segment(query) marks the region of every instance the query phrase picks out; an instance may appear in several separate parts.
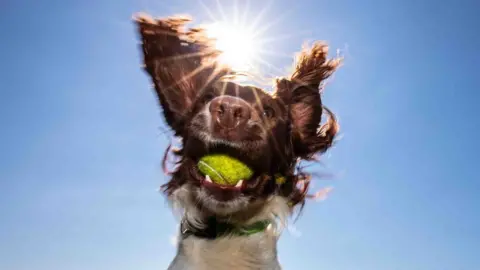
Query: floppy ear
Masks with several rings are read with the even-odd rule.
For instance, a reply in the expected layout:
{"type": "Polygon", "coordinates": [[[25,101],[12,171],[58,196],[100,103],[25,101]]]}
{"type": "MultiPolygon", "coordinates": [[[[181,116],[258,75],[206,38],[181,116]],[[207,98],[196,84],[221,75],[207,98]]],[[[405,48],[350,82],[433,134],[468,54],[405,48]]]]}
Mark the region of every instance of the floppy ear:
{"type": "Polygon", "coordinates": [[[295,156],[308,159],[318,152],[324,152],[332,145],[334,137],[338,130],[338,125],[333,114],[326,108],[322,106],[321,94],[324,80],[331,76],[336,69],[341,64],[341,59],[327,59],[328,50],[328,46],[323,43],[316,43],[309,49],[305,49],[297,55],[294,72],[289,79],[283,78],[277,79],[275,96],[281,99],[289,107],[289,116],[291,125],[292,141],[295,156]],[[321,127],[322,114],[324,110],[329,114],[329,120],[321,127]]]}
{"type": "Polygon", "coordinates": [[[143,53],[144,67],[152,80],[167,123],[174,131],[176,135],[181,135],[183,131],[185,120],[199,91],[221,77],[230,73],[230,70],[225,67],[219,67],[215,60],[219,53],[213,46],[213,41],[207,38],[204,30],[199,28],[184,30],[185,24],[191,20],[180,16],[156,20],[144,15],[139,15],[135,19],[141,38],[141,45],[143,53]]]}

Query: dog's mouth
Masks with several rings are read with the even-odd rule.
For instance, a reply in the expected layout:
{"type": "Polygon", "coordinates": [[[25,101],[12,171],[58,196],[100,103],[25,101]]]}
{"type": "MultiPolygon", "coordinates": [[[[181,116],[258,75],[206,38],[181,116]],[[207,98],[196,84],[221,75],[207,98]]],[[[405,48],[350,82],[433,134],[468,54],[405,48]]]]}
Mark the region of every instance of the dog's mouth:
{"type": "Polygon", "coordinates": [[[266,149],[266,141],[258,138],[254,140],[242,140],[232,141],[218,138],[203,130],[201,126],[195,126],[194,130],[192,125],[191,135],[185,143],[185,153],[191,162],[190,164],[194,167],[192,180],[195,181],[194,185],[198,187],[202,198],[224,203],[224,202],[235,201],[240,198],[248,199],[258,193],[261,178],[259,176],[269,171],[270,164],[267,162],[270,158],[266,149]],[[243,178],[236,178],[237,181],[216,181],[215,175],[205,173],[200,171],[199,166],[199,161],[207,155],[223,155],[231,157],[238,160],[252,170],[253,174],[243,178]]]}
{"type": "Polygon", "coordinates": [[[232,153],[220,152],[214,151],[216,152],[210,152],[205,156],[226,158],[235,160],[235,163],[229,164],[231,168],[245,167],[250,169],[250,173],[235,177],[228,176],[225,171],[225,163],[216,164],[216,166],[210,167],[213,164],[207,165],[206,160],[201,158],[196,161],[196,178],[201,189],[204,189],[211,198],[216,200],[225,202],[247,194],[250,191],[255,188],[255,174],[251,167],[247,165],[247,160],[237,155],[232,155],[232,153]],[[203,169],[208,166],[208,170],[203,169]]]}
{"type": "MultiPolygon", "coordinates": [[[[199,178],[200,186],[204,189],[215,199],[219,201],[227,201],[232,200],[238,197],[243,195],[245,191],[249,188],[249,185],[251,178],[244,178],[237,181],[231,182],[219,182],[212,179],[213,175],[205,174],[200,173],[199,178]]],[[[198,165],[197,168],[198,171],[198,165]]]]}
{"type": "Polygon", "coordinates": [[[206,175],[200,181],[201,187],[208,191],[209,194],[215,199],[219,201],[228,201],[236,198],[237,197],[241,196],[246,189],[246,180],[241,180],[234,185],[222,184],[215,183],[211,180],[210,176],[206,175]]]}
{"type": "Polygon", "coordinates": [[[214,188],[222,190],[233,191],[240,191],[244,190],[246,186],[245,184],[247,179],[246,180],[242,179],[238,181],[235,185],[224,184],[214,183],[211,179],[209,175],[207,175],[201,180],[200,184],[205,187],[208,188],[214,188]]]}

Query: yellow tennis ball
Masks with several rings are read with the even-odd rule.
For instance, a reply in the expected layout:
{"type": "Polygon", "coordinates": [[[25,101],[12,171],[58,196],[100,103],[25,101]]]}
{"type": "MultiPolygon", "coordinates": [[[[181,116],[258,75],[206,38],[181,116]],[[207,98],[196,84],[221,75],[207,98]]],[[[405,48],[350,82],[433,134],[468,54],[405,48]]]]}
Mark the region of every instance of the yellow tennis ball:
{"type": "Polygon", "coordinates": [[[253,172],[247,165],[235,158],[222,154],[211,154],[213,155],[208,155],[201,158],[197,165],[198,168],[201,173],[209,176],[212,182],[219,184],[228,185],[235,185],[241,180],[247,180],[253,176],[253,172]]]}

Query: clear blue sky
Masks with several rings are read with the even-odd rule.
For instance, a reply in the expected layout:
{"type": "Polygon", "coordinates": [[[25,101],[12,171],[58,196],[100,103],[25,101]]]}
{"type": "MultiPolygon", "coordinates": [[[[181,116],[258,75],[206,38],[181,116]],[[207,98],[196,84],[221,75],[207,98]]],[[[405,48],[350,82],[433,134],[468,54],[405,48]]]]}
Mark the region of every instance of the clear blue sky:
{"type": "MultiPolygon", "coordinates": [[[[343,138],[324,160],[330,171],[341,176],[335,180],[317,180],[316,187],[330,185],[336,188],[326,202],[308,204],[296,227],[301,236],[285,233],[280,243],[280,259],[286,269],[385,270],[469,270],[480,269],[480,178],[477,171],[480,151],[479,136],[480,68],[479,1],[447,1],[323,0],[297,1],[274,1],[261,18],[263,23],[276,22],[266,35],[277,38],[268,48],[285,55],[269,55],[265,59],[282,70],[290,65],[289,55],[297,50],[304,40],[322,39],[329,41],[333,49],[341,48],[346,57],[346,63],[328,87],[324,102],[338,114],[342,127],[343,138]]],[[[130,20],[132,13],[143,10],[158,15],[189,13],[203,20],[209,17],[198,1],[121,0],[47,1],[5,0],[0,2],[0,94],[0,270],[165,269],[175,252],[169,238],[177,231],[174,220],[157,188],[165,179],[160,170],[160,160],[168,140],[162,134],[163,122],[149,80],[141,69],[136,34],[130,20]]],[[[252,20],[268,4],[251,1],[249,15],[252,20]]],[[[233,1],[222,1],[225,13],[231,18],[233,1]]],[[[217,16],[215,1],[204,1],[217,16]]]]}

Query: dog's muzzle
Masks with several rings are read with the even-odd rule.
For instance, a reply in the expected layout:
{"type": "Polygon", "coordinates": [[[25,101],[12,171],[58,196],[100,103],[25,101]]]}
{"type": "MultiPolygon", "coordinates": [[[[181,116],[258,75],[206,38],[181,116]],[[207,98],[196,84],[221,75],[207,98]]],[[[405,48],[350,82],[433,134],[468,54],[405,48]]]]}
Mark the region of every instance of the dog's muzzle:
{"type": "Polygon", "coordinates": [[[209,109],[211,116],[212,129],[215,134],[228,137],[236,133],[240,133],[244,131],[247,124],[251,117],[252,110],[250,105],[242,99],[236,97],[224,95],[214,98],[210,103],[209,109]]]}

